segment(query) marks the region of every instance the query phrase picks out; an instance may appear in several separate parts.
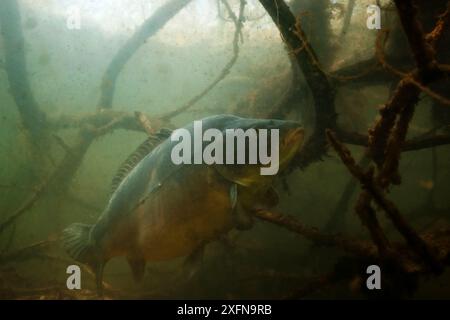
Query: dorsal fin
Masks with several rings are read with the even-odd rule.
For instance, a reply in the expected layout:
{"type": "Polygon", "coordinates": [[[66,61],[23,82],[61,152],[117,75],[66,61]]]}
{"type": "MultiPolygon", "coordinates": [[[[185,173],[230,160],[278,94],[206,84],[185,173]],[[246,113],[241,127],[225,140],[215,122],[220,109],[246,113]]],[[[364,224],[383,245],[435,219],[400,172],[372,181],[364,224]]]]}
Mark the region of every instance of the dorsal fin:
{"type": "Polygon", "coordinates": [[[148,137],[144,142],[140,144],[134,152],[130,154],[126,160],[122,163],[114,176],[112,180],[111,187],[111,194],[113,194],[123,180],[134,167],[148,154],[161,143],[165,140],[171,135],[172,131],[166,128],[163,128],[153,135],[148,137]]]}

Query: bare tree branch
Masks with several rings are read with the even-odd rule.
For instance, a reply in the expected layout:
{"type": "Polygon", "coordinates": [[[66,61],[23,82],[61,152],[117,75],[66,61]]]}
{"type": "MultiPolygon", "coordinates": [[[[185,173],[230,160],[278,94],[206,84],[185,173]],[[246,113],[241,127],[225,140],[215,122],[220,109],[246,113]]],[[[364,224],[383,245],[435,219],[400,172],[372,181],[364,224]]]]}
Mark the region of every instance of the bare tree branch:
{"type": "MultiPolygon", "coordinates": [[[[434,147],[447,145],[450,144],[450,135],[446,134],[424,134],[411,139],[405,141],[402,147],[402,151],[415,151],[434,147]]],[[[368,136],[364,134],[356,132],[348,132],[344,130],[340,129],[336,132],[341,141],[345,143],[364,147],[368,147],[368,136]]]]}
{"type": "Polygon", "coordinates": [[[182,113],[186,111],[194,105],[205,96],[219,83],[228,75],[231,69],[237,61],[239,54],[239,39],[243,25],[244,19],[244,10],[246,2],[243,0],[240,1],[239,15],[238,17],[234,14],[229,5],[225,0],[221,0],[225,5],[235,25],[235,30],[233,40],[233,54],[231,58],[224,67],[218,76],[202,91],[197,95],[190,99],[187,103],[180,107],[174,110],[160,116],[161,119],[167,121],[182,113]]]}
{"type": "MultiPolygon", "coordinates": [[[[397,229],[403,236],[414,251],[420,256],[421,256],[434,272],[439,273],[442,271],[442,267],[435,257],[434,253],[425,242],[413,229],[407,222],[401,214],[393,202],[387,199],[382,190],[373,177],[373,168],[366,173],[357,165],[352,157],[350,152],[343,144],[339,142],[334,134],[329,129],[327,132],[327,136],[332,146],[338,154],[342,161],[353,176],[359,180],[363,188],[369,193],[371,197],[366,199],[366,204],[370,203],[371,198],[384,210],[397,229]]],[[[378,226],[372,223],[373,224],[366,224],[371,230],[371,235],[378,234],[380,230],[375,230],[378,226]]]]}
{"type": "Polygon", "coordinates": [[[329,235],[320,233],[317,229],[305,226],[295,217],[265,210],[258,210],[253,212],[254,216],[262,220],[278,225],[296,233],[297,233],[319,245],[324,246],[332,246],[340,248],[347,252],[355,254],[359,256],[367,256],[365,257],[375,256],[376,249],[370,244],[363,241],[347,238],[341,235],[329,235]]]}
{"type": "Polygon", "coordinates": [[[10,226],[28,210],[33,207],[36,202],[42,195],[47,188],[49,184],[49,181],[45,181],[39,185],[32,194],[25,202],[21,204],[19,208],[14,212],[4,221],[0,224],[0,234],[7,228],[10,226]]]}
{"type": "Polygon", "coordinates": [[[143,24],[127,42],[118,51],[110,63],[102,79],[101,92],[101,96],[98,105],[98,109],[108,109],[112,108],[113,96],[117,79],[124,66],[139,48],[144,44],[147,39],[155,34],[172,18],[192,0],[170,0],[156,10],[152,16],[146,20],[143,24]]]}
{"type": "Polygon", "coordinates": [[[325,128],[335,128],[336,115],[334,105],[335,92],[328,78],[321,68],[316,55],[313,49],[310,45],[299,23],[283,0],[259,0],[269,14],[279,30],[284,41],[290,49],[290,53],[294,56],[303,74],[314,99],[315,123],[314,132],[305,144],[297,159],[297,163],[300,167],[304,167],[310,163],[319,160],[326,150],[326,145],[325,128]]]}
{"type": "Polygon", "coordinates": [[[9,83],[9,90],[19,110],[22,120],[24,126],[35,139],[40,138],[42,131],[45,126],[46,115],[40,109],[36,101],[32,92],[27,73],[25,53],[25,45],[21,25],[21,18],[19,8],[16,0],[2,0],[0,3],[0,27],[2,32],[5,54],[5,63],[4,67],[8,77],[9,83]]]}

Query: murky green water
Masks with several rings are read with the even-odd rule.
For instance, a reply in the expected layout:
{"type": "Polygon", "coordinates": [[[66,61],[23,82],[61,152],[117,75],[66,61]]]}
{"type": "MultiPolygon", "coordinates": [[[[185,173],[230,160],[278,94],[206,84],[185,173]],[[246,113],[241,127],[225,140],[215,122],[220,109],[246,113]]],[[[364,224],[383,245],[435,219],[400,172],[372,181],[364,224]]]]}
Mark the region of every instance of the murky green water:
{"type": "MultiPolygon", "coordinates": [[[[241,32],[235,35],[235,24],[224,3],[213,0],[174,1],[97,1],[3,0],[0,4],[1,33],[0,38],[0,298],[56,299],[63,298],[96,298],[94,274],[85,267],[81,269],[81,290],[67,290],[67,267],[77,263],[63,251],[59,237],[63,229],[75,222],[93,224],[108,203],[112,178],[121,164],[148,136],[133,116],[136,111],[146,114],[155,130],[163,127],[178,128],[194,120],[216,114],[233,114],[244,117],[265,118],[275,111],[289,91],[292,75],[298,75],[298,92],[283,112],[282,119],[301,121],[309,137],[314,128],[314,98],[302,73],[291,58],[297,54],[285,45],[275,24],[257,0],[247,0],[241,32]],[[138,38],[135,49],[130,42],[146,21],[165,16],[166,24],[153,26],[154,34],[138,38]],[[190,103],[190,107],[164,124],[157,118],[190,103]],[[105,75],[107,68],[122,63],[116,78],[105,75]],[[112,104],[104,106],[99,98],[106,92],[112,93],[112,104]],[[114,57],[123,58],[118,50],[126,50],[124,61],[112,62],[114,57]]],[[[295,232],[255,218],[255,225],[247,231],[232,230],[226,239],[207,244],[201,265],[192,279],[181,278],[185,257],[146,264],[144,280],[136,284],[124,257],[113,259],[105,268],[106,295],[115,298],[280,298],[288,296],[312,280],[336,270],[345,274],[355,268],[354,261],[342,259],[347,254],[335,246],[319,247],[295,232]]],[[[340,79],[331,75],[334,71],[374,57],[377,32],[367,27],[369,1],[357,1],[346,33],[342,34],[350,1],[288,1],[311,43],[321,67],[336,92],[335,101],[338,128],[365,134],[379,116],[377,111],[394,93],[399,77],[381,71],[359,79],[340,79]]],[[[361,188],[356,182],[347,204],[335,212],[346,188],[354,179],[333,150],[329,149],[320,161],[314,161],[301,170],[293,163],[291,172],[275,179],[274,186],[279,196],[279,204],[270,210],[294,216],[305,225],[326,233],[340,233],[358,240],[371,241],[370,235],[354,210],[361,188]]],[[[402,153],[400,165],[401,184],[390,187],[387,196],[396,205],[411,227],[419,233],[448,226],[449,212],[450,152],[445,145],[402,153]]],[[[448,106],[422,92],[407,135],[407,139],[429,133],[448,135],[449,115],[448,106]]],[[[381,27],[392,29],[385,50],[391,64],[405,72],[413,68],[410,52],[394,10],[388,1],[380,1],[388,10],[382,10],[381,27]]],[[[355,273],[305,297],[332,299],[358,299],[369,297],[359,287],[366,275],[361,267],[378,261],[359,263],[355,273]]],[[[450,298],[448,271],[440,275],[420,278],[411,298],[450,298]]],[[[445,0],[418,9],[426,32],[432,31],[436,14],[443,12],[445,0]]],[[[382,210],[376,210],[380,225],[391,242],[405,242],[382,210]]],[[[437,50],[438,63],[449,63],[447,29],[437,50]]],[[[429,88],[448,98],[449,82],[444,80],[429,88]]],[[[348,144],[355,159],[363,158],[365,148],[348,144]]],[[[239,17],[240,0],[228,0],[235,17],[239,17]]],[[[349,75],[370,72],[370,64],[349,75]]],[[[394,298],[408,296],[402,289],[394,298]]]]}

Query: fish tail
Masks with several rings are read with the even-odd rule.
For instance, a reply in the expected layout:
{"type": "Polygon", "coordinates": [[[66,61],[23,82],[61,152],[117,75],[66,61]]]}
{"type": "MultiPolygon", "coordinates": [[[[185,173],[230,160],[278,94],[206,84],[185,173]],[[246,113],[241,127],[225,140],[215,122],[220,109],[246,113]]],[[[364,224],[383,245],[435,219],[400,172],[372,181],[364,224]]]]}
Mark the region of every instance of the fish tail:
{"type": "Polygon", "coordinates": [[[63,230],[62,239],[63,247],[69,255],[71,257],[75,260],[88,265],[95,272],[96,278],[97,292],[100,298],[103,296],[103,272],[105,261],[99,253],[99,251],[95,244],[91,239],[90,235],[93,225],[79,223],[75,223],[63,230]]]}
{"type": "Polygon", "coordinates": [[[63,230],[62,241],[63,247],[70,257],[77,261],[88,265],[95,269],[98,259],[97,251],[94,244],[90,238],[90,232],[92,228],[92,225],[85,224],[79,223],[74,223],[67,228],[63,230]]]}

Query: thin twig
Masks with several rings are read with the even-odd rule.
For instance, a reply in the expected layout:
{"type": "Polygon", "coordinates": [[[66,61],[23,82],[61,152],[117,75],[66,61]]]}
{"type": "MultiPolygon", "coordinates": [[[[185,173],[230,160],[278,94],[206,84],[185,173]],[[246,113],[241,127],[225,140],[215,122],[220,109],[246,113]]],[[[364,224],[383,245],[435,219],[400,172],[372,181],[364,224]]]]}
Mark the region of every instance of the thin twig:
{"type": "Polygon", "coordinates": [[[135,116],[139,124],[141,125],[148,135],[153,135],[155,132],[154,128],[152,127],[151,122],[148,117],[144,114],[140,112],[136,111],[135,114],[135,116]]]}
{"type": "Polygon", "coordinates": [[[42,195],[46,190],[49,184],[49,180],[44,180],[40,185],[36,187],[34,192],[33,193],[26,201],[22,203],[20,207],[15,211],[4,221],[0,224],[0,234],[7,228],[11,225],[19,218],[28,210],[33,207],[36,202],[42,195]]]}
{"type": "Polygon", "coordinates": [[[283,227],[289,230],[299,234],[319,245],[324,246],[334,246],[357,255],[362,256],[370,257],[375,255],[374,248],[373,246],[363,241],[347,238],[341,235],[331,235],[323,234],[315,228],[307,227],[296,218],[292,216],[265,210],[258,210],[253,212],[254,216],[260,219],[283,227]]]}
{"type": "MultiPolygon", "coordinates": [[[[349,150],[341,143],[337,139],[334,133],[329,130],[327,132],[328,140],[343,162],[352,175],[359,180],[362,186],[370,195],[373,199],[385,212],[388,217],[397,229],[403,236],[414,251],[423,258],[425,262],[429,265],[432,271],[438,273],[442,272],[442,267],[434,255],[432,251],[425,242],[413,229],[407,222],[401,214],[393,202],[387,199],[382,190],[377,184],[373,176],[373,170],[370,170],[366,173],[356,164],[349,150]]],[[[372,234],[377,231],[372,230],[372,234]]]]}
{"type": "Polygon", "coordinates": [[[237,19],[229,6],[226,7],[231,17],[234,17],[233,21],[235,22],[235,30],[232,45],[233,43],[233,54],[231,58],[224,67],[217,77],[202,91],[197,95],[190,99],[187,103],[180,107],[174,110],[160,116],[159,118],[163,120],[167,121],[184,112],[189,109],[205,96],[219,83],[230,73],[231,69],[237,61],[239,54],[239,36],[241,32],[243,25],[243,17],[245,5],[245,0],[240,1],[239,15],[237,19]]]}

